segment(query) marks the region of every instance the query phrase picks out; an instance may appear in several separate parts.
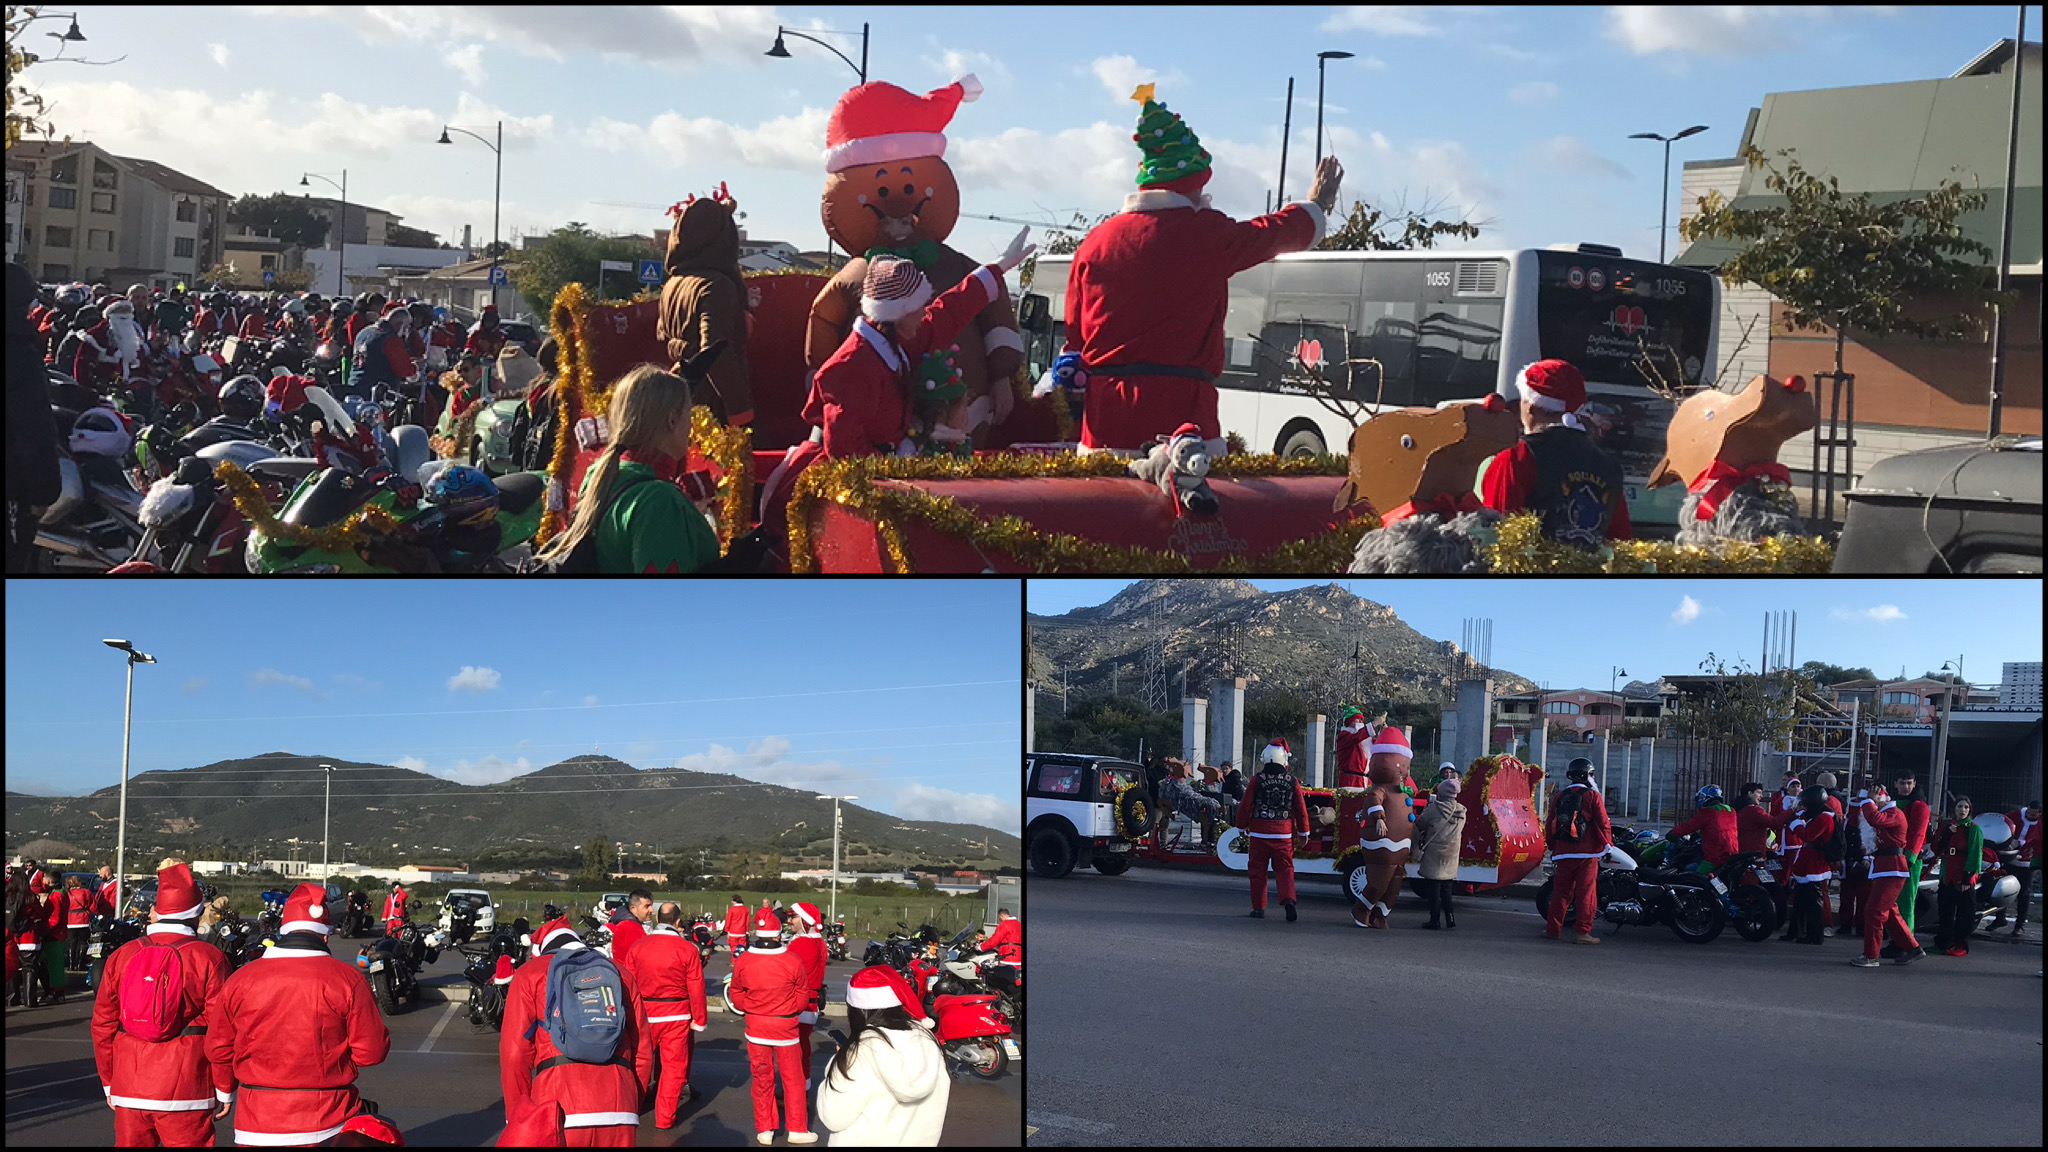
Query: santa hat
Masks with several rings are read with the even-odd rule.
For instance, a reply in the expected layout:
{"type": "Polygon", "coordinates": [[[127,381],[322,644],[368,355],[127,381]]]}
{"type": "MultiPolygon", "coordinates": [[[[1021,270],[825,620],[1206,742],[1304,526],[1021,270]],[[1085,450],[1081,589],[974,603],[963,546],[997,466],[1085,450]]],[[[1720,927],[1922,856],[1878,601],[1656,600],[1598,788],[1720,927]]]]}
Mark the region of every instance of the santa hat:
{"type": "Polygon", "coordinates": [[[872,1010],[893,1007],[903,1007],[914,1019],[923,1019],[925,1015],[921,999],[905,977],[894,969],[883,965],[865,967],[849,980],[846,1003],[848,1007],[872,1010]]]}
{"type": "Polygon", "coordinates": [[[893,257],[878,257],[870,261],[862,285],[861,311],[870,322],[878,323],[894,321],[922,310],[932,300],[933,288],[920,269],[910,260],[893,257]]]}
{"type": "Polygon", "coordinates": [[[757,911],[753,919],[753,934],[757,936],[778,937],[782,927],[781,922],[772,910],[765,907],[757,911]]]}
{"type": "Polygon", "coordinates": [[[1140,188],[1166,188],[1188,195],[1194,194],[1208,179],[1211,169],[1211,157],[1189,126],[1154,98],[1154,84],[1137,86],[1131,98],[1142,105],[1140,118],[1132,138],[1144,155],[1135,181],[1140,188]]]}
{"type": "Polygon", "coordinates": [[[514,975],[514,967],[511,957],[506,955],[500,955],[497,960],[492,980],[492,984],[501,986],[509,983],[514,975]]]}
{"type": "Polygon", "coordinates": [[[391,1121],[376,1113],[365,1111],[350,1118],[343,1126],[336,1139],[337,1146],[361,1146],[364,1140],[387,1145],[403,1146],[404,1142],[400,1131],[391,1121]],[[351,1135],[359,1139],[350,1139],[351,1135]]]}
{"type": "Polygon", "coordinates": [[[305,882],[296,887],[285,902],[279,932],[315,932],[325,936],[331,932],[331,917],[325,905],[327,894],[324,884],[305,882]]]}
{"type": "Polygon", "coordinates": [[[869,82],[851,89],[839,99],[828,119],[826,148],[823,154],[828,173],[925,156],[942,157],[947,143],[943,133],[961,103],[976,101],[984,89],[971,73],[920,97],[887,82],[869,82]]]}
{"type": "Polygon", "coordinates": [[[1407,758],[1412,758],[1412,749],[1408,740],[1398,727],[1390,724],[1381,728],[1374,736],[1374,741],[1369,750],[1370,754],[1394,754],[1407,758]]]}
{"type": "Polygon", "coordinates": [[[1868,800],[1880,808],[1890,805],[1892,801],[1887,789],[1881,784],[1874,784],[1868,791],[1868,800]]]}
{"type": "Polygon", "coordinates": [[[156,908],[159,919],[186,919],[200,914],[204,905],[200,893],[187,864],[180,863],[159,869],[156,908]]]}
{"type": "Polygon", "coordinates": [[[564,936],[574,939],[579,939],[565,916],[559,916],[542,926],[534,942],[534,950],[537,955],[558,939],[564,936]]]}
{"type": "Polygon", "coordinates": [[[1564,413],[1564,425],[1577,429],[1583,429],[1575,414],[1586,402],[1585,382],[1582,373],[1568,362],[1556,359],[1547,359],[1534,362],[1526,366],[1516,375],[1516,387],[1521,399],[1541,410],[1564,413]]]}
{"type": "Polygon", "coordinates": [[[1274,738],[1261,753],[1261,763],[1277,763],[1285,766],[1289,765],[1290,750],[1285,738],[1274,738]]]}
{"type": "Polygon", "coordinates": [[[807,902],[799,902],[794,905],[794,910],[799,919],[809,928],[815,928],[821,924],[822,920],[821,914],[815,906],[807,902]]]}

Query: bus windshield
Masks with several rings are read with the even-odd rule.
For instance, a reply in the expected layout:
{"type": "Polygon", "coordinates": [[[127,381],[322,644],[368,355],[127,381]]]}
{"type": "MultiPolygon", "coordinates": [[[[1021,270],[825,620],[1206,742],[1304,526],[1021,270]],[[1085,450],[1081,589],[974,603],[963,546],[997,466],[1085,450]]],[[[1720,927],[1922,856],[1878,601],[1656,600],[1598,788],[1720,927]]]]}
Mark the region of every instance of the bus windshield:
{"type": "Polygon", "coordinates": [[[1711,273],[1625,259],[1543,249],[1535,253],[1538,268],[1537,317],[1540,356],[1563,359],[1580,368],[1589,383],[1688,390],[1699,384],[1708,365],[1708,345],[1716,308],[1711,273]]]}

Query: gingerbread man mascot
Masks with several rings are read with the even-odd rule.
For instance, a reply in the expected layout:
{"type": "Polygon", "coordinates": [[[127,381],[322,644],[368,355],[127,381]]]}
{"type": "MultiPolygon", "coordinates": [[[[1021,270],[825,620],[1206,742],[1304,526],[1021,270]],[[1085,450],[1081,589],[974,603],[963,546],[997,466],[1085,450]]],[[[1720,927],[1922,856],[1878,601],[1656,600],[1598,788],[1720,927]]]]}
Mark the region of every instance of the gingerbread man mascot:
{"type": "Polygon", "coordinates": [[[1367,774],[1368,784],[1360,817],[1360,843],[1366,864],[1366,889],[1361,898],[1354,897],[1352,907],[1354,922],[1365,928],[1385,929],[1409,859],[1412,827],[1407,783],[1412,752],[1409,742],[1399,728],[1387,724],[1376,732],[1370,747],[1367,774]]]}

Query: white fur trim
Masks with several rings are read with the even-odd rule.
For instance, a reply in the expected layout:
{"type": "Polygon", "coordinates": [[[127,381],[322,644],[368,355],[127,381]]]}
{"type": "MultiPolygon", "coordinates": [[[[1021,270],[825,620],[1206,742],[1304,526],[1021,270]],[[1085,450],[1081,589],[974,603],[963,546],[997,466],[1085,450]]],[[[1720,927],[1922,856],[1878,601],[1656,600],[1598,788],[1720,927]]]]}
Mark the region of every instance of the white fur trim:
{"type": "Polygon", "coordinates": [[[160,1100],[111,1095],[107,1098],[116,1106],[142,1110],[170,1112],[209,1110],[216,1106],[212,1099],[187,1100],[160,1100]]]}
{"type": "Polygon", "coordinates": [[[1367,814],[1370,814],[1384,811],[1384,807],[1381,805],[1373,805],[1366,810],[1367,814]]]}
{"type": "Polygon", "coordinates": [[[984,88],[975,75],[970,73],[961,76],[953,82],[962,88],[961,103],[976,102],[984,92],[984,88]]]}
{"type": "Polygon", "coordinates": [[[183,925],[164,923],[152,923],[144,931],[149,934],[196,936],[194,929],[183,925]]]}
{"type": "Polygon", "coordinates": [[[1552,854],[1552,860],[1599,859],[1606,854],[1604,850],[1602,852],[1590,853],[1552,854]]]}
{"type": "Polygon", "coordinates": [[[1906,878],[1910,878],[1910,873],[1905,871],[1886,871],[1882,872],[1873,870],[1868,876],[1872,879],[1892,877],[1906,878]]]}
{"type": "Polygon", "coordinates": [[[536,952],[543,950],[559,937],[566,935],[573,936],[575,931],[566,927],[556,929],[545,934],[535,945],[536,952]]]}
{"type": "Polygon", "coordinates": [[[849,985],[846,1002],[849,1007],[858,1007],[864,1010],[903,1006],[895,989],[887,986],[875,987],[855,986],[849,985]]]}
{"type": "Polygon", "coordinates": [[[639,1121],[638,1114],[633,1112],[590,1112],[563,1115],[563,1128],[580,1128],[622,1125],[637,1125],[639,1121]]]}
{"type": "Polygon", "coordinates": [[[1153,188],[1127,193],[1121,212],[1145,212],[1197,207],[1195,202],[1183,194],[1167,189],[1153,188]]]}
{"type": "Polygon", "coordinates": [[[340,1124],[317,1131],[287,1133],[253,1132],[235,1128],[235,1139],[238,1144],[261,1146],[304,1146],[316,1144],[340,1132],[346,1124],[340,1124]]]}
{"type": "Polygon", "coordinates": [[[744,1036],[748,1042],[768,1046],[780,1047],[797,1045],[797,1038],[777,1039],[766,1039],[754,1037],[749,1034],[744,1036]]]}
{"type": "Polygon", "coordinates": [[[1008,349],[1023,352],[1023,344],[1020,333],[1014,328],[1005,326],[999,326],[984,335],[984,349],[991,352],[1000,349],[1008,349]]]}
{"type": "Polygon", "coordinates": [[[314,932],[324,935],[331,934],[332,929],[330,925],[321,921],[298,920],[283,923],[280,927],[280,933],[286,933],[298,931],[314,932]]]}
{"type": "Polygon", "coordinates": [[[801,922],[810,925],[816,925],[819,921],[807,913],[800,906],[793,909],[801,922]]]}
{"type": "Polygon", "coordinates": [[[1000,294],[999,281],[993,267],[989,265],[984,265],[977,268],[973,274],[974,278],[980,282],[987,294],[988,299],[992,301],[998,298],[1000,294]]]}
{"type": "Polygon", "coordinates": [[[1308,211],[1315,224],[1315,235],[1309,246],[1312,248],[1327,236],[1327,215],[1320,206],[1312,201],[1299,201],[1294,204],[1308,211]]]}
{"type": "Polygon", "coordinates": [[[920,312],[931,302],[933,291],[929,280],[920,271],[920,282],[918,287],[910,296],[893,300],[874,300],[863,295],[860,306],[863,317],[875,323],[889,322],[901,319],[915,312],[920,312]]]}
{"type": "Polygon", "coordinates": [[[327,951],[315,949],[300,949],[275,945],[265,948],[260,959],[293,959],[318,957],[333,958],[327,951]]]}
{"type": "Polygon", "coordinates": [[[1383,744],[1375,743],[1369,747],[1369,754],[1392,753],[1412,757],[1412,746],[1407,744],[1383,744]]]}
{"type": "Polygon", "coordinates": [[[174,911],[157,910],[157,915],[162,919],[181,919],[200,915],[205,905],[201,903],[186,909],[174,911]]]}
{"type": "Polygon", "coordinates": [[[692,1019],[692,1014],[685,1012],[678,1015],[651,1016],[646,1019],[650,1023],[681,1021],[687,1021],[692,1019]]]}
{"type": "Polygon", "coordinates": [[[828,172],[838,172],[854,168],[922,157],[943,157],[946,145],[944,134],[927,132],[906,132],[885,134],[846,141],[838,145],[825,149],[822,155],[828,172]]]}
{"type": "Polygon", "coordinates": [[[1287,840],[1292,839],[1294,834],[1290,833],[1266,833],[1248,832],[1247,835],[1253,838],[1279,840],[1287,840]]]}

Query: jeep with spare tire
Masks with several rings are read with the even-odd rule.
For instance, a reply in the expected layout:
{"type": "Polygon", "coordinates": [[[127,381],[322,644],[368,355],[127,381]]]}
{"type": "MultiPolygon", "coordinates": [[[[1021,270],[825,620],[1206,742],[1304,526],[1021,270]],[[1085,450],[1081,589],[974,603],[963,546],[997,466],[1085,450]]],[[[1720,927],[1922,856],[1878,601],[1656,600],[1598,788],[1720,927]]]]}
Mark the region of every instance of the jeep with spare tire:
{"type": "Polygon", "coordinates": [[[1158,818],[1158,806],[1147,785],[1143,767],[1133,761],[1111,756],[1063,753],[1029,753],[1024,756],[1025,838],[1031,868],[1040,878],[1061,878],[1083,863],[1106,875],[1118,875],[1129,869],[1133,845],[1150,831],[1158,818]]]}

